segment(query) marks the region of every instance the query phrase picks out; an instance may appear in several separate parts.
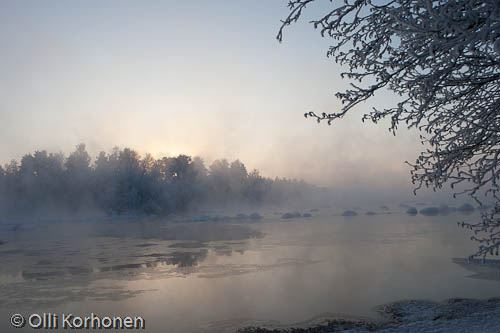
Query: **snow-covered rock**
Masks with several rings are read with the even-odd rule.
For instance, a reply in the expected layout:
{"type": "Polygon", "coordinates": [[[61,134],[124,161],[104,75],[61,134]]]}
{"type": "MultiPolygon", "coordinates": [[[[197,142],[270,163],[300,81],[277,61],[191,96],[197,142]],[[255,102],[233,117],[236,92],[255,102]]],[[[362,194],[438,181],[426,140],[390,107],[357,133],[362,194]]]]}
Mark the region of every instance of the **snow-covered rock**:
{"type": "Polygon", "coordinates": [[[293,213],[287,212],[288,213],[284,213],[281,217],[283,219],[291,219],[295,217],[293,213]]]}
{"type": "Polygon", "coordinates": [[[440,212],[438,207],[427,207],[422,209],[418,212],[422,215],[427,216],[435,216],[439,214],[439,212],[440,212]]]}
{"type": "Polygon", "coordinates": [[[249,218],[253,220],[257,220],[262,219],[262,217],[259,213],[255,212],[251,214],[250,214],[249,218]]]}
{"type": "Polygon", "coordinates": [[[281,218],[284,219],[288,219],[301,217],[301,216],[300,212],[296,211],[294,212],[288,212],[282,215],[281,218]]]}
{"type": "Polygon", "coordinates": [[[416,208],[414,207],[409,207],[406,212],[409,215],[417,215],[418,212],[416,208]]]}
{"type": "Polygon", "coordinates": [[[460,212],[470,212],[474,211],[474,207],[471,205],[467,203],[465,203],[463,204],[456,209],[460,212]]]}

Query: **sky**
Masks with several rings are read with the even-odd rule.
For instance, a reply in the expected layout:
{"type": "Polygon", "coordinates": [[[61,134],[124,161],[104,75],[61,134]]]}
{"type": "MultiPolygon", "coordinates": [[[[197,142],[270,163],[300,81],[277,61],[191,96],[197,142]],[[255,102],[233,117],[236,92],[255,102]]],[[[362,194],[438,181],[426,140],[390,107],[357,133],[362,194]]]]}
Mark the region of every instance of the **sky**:
{"type": "Polygon", "coordinates": [[[310,8],[303,20],[286,30],[282,44],[275,39],[281,21],[288,13],[287,0],[220,1],[133,1],[125,0],[48,1],[0,0],[0,164],[36,150],[71,152],[82,141],[92,155],[115,146],[132,148],[143,154],[150,151],[155,157],[183,154],[202,157],[207,163],[219,158],[240,159],[250,170],[256,168],[265,176],[299,178],[318,185],[349,189],[395,189],[411,194],[409,168],[403,161],[414,161],[421,148],[417,132],[402,130],[395,137],[388,131],[389,123],[361,123],[361,116],[373,107],[389,106],[395,101],[389,93],[383,93],[352,111],[349,115],[330,126],[303,117],[304,112],[339,112],[341,105],[333,94],[348,87],[348,82],[340,78],[341,67],[325,56],[331,41],[321,37],[307,21],[328,8],[329,1],[310,8]]]}

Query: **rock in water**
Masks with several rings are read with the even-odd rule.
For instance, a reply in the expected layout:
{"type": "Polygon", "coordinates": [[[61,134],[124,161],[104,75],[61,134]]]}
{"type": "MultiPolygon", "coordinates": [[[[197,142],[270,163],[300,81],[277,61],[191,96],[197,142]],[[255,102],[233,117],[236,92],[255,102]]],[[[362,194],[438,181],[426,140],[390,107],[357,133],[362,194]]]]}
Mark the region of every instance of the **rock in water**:
{"type": "Polygon", "coordinates": [[[418,212],[416,208],[412,207],[409,207],[406,212],[409,215],[417,215],[418,212]]]}
{"type": "Polygon", "coordinates": [[[253,213],[249,216],[250,219],[255,220],[261,219],[262,217],[259,213],[255,212],[253,213]]]}
{"type": "Polygon", "coordinates": [[[434,216],[439,214],[439,208],[437,207],[427,207],[420,210],[419,213],[425,216],[434,216]]]}
{"type": "Polygon", "coordinates": [[[467,203],[465,203],[463,204],[457,208],[458,211],[463,212],[470,212],[474,211],[474,207],[471,205],[467,203]]]}
{"type": "Polygon", "coordinates": [[[292,213],[288,212],[284,214],[280,217],[283,219],[291,219],[295,217],[297,217],[292,213]]]}

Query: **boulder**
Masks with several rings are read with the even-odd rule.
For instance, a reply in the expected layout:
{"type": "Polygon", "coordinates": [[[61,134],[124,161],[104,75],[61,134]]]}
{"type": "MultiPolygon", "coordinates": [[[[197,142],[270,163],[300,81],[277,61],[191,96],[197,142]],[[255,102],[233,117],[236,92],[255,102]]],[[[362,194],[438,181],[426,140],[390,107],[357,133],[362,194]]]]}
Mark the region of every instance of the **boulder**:
{"type": "Polygon", "coordinates": [[[300,212],[296,211],[294,212],[288,212],[282,215],[281,218],[285,219],[296,218],[300,217],[302,216],[300,212]]]}
{"type": "Polygon", "coordinates": [[[422,209],[418,212],[422,215],[427,216],[433,216],[438,215],[440,211],[438,207],[427,207],[422,209]]]}
{"type": "Polygon", "coordinates": [[[249,218],[253,220],[255,220],[262,219],[262,217],[259,213],[255,212],[251,214],[250,214],[249,218]]]}
{"type": "Polygon", "coordinates": [[[474,211],[474,207],[471,205],[467,203],[465,203],[463,204],[457,208],[458,211],[463,212],[470,212],[474,211]]]}
{"type": "Polygon", "coordinates": [[[287,212],[288,213],[284,213],[281,217],[283,219],[291,219],[295,217],[296,217],[293,213],[287,212]]]}
{"type": "Polygon", "coordinates": [[[416,208],[414,207],[409,207],[406,212],[409,215],[417,215],[418,212],[416,208]]]}

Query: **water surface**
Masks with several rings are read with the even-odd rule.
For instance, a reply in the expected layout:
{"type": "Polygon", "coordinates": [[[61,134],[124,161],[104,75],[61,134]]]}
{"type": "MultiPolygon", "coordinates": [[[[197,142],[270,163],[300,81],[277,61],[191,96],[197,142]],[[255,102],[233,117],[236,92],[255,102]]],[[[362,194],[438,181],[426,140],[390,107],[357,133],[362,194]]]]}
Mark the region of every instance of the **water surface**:
{"type": "Polygon", "coordinates": [[[0,328],[2,332],[11,330],[8,317],[13,313],[27,314],[48,312],[87,315],[92,312],[102,315],[139,315],[145,318],[147,330],[173,332],[231,332],[240,326],[261,324],[286,325],[296,323],[305,324],[340,314],[375,317],[374,306],[407,298],[439,300],[454,297],[483,297],[500,296],[500,284],[493,274],[477,274],[451,258],[462,258],[472,253],[476,245],[468,240],[469,234],[457,227],[456,221],[475,219],[478,215],[409,216],[396,209],[383,211],[376,215],[340,216],[339,211],[323,209],[309,218],[283,220],[271,212],[262,212],[265,218],[257,222],[216,222],[178,223],[153,221],[147,222],[103,222],[30,224],[15,228],[4,224],[0,230],[0,240],[7,241],[0,246],[0,328]]]}

